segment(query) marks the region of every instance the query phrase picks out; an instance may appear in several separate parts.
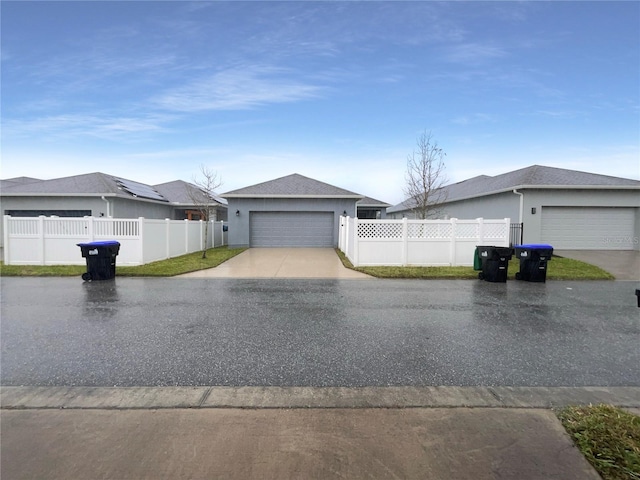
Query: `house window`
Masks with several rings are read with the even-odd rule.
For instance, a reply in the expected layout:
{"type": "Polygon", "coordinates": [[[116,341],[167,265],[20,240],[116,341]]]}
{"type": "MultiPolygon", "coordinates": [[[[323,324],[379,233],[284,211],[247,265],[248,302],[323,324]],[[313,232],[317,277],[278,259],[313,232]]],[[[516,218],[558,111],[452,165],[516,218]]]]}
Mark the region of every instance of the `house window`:
{"type": "Polygon", "coordinates": [[[83,217],[92,215],[92,210],[5,210],[4,214],[14,217],[30,217],[47,216],[70,217],[83,217]]]}

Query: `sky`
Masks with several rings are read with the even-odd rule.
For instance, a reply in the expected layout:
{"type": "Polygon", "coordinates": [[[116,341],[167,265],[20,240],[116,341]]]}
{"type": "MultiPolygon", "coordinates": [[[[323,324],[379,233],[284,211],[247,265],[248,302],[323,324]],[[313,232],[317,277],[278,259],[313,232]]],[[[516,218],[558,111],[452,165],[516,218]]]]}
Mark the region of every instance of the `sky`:
{"type": "Polygon", "coordinates": [[[403,201],[407,157],[415,150],[418,137],[427,131],[443,152],[448,184],[480,175],[496,175],[535,164],[640,179],[640,2],[476,2],[387,1],[339,2],[89,1],[1,1],[1,179],[25,176],[47,179],[100,171],[147,184],[199,179],[201,165],[218,173],[221,193],[296,173],[393,204],[403,201]]]}

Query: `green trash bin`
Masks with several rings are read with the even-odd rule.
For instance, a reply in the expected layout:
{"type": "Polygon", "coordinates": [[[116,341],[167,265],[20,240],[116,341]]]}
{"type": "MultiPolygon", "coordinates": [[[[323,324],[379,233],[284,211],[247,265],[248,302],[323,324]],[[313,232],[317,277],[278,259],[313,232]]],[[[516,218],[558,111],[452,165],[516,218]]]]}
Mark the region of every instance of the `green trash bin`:
{"type": "Polygon", "coordinates": [[[491,282],[497,282],[504,283],[507,281],[508,265],[513,253],[512,249],[509,247],[487,246],[477,246],[478,255],[481,262],[481,270],[478,275],[479,279],[491,282]]]}

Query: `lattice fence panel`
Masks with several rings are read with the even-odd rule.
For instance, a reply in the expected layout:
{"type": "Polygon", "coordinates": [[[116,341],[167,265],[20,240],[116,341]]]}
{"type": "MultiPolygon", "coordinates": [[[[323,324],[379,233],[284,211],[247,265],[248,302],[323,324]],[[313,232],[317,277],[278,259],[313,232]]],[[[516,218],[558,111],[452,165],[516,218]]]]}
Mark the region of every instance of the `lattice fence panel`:
{"type": "Polygon", "coordinates": [[[471,224],[462,224],[458,223],[456,226],[456,238],[477,238],[479,235],[479,226],[477,223],[471,224]]]}
{"type": "Polygon", "coordinates": [[[439,223],[435,224],[431,223],[410,223],[408,226],[408,238],[422,238],[429,239],[450,238],[452,234],[452,228],[451,224],[445,224],[439,223]]]}
{"type": "Polygon", "coordinates": [[[358,223],[358,237],[361,238],[373,239],[378,238],[402,238],[402,224],[398,223],[396,224],[358,223]]]}
{"type": "Polygon", "coordinates": [[[506,230],[510,227],[506,224],[490,224],[484,223],[484,237],[489,238],[501,238],[508,237],[508,230],[506,230]]]}

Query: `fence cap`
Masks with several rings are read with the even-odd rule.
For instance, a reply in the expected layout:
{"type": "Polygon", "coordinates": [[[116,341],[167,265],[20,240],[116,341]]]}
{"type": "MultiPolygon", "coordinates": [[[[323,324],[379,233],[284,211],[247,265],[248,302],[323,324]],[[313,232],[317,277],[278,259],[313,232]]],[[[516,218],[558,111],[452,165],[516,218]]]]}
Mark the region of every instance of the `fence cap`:
{"type": "Polygon", "coordinates": [[[102,247],[109,246],[120,246],[120,243],[116,241],[95,241],[93,242],[85,243],[81,243],[77,244],[77,246],[82,247],[97,247],[104,246],[102,247]]]}

